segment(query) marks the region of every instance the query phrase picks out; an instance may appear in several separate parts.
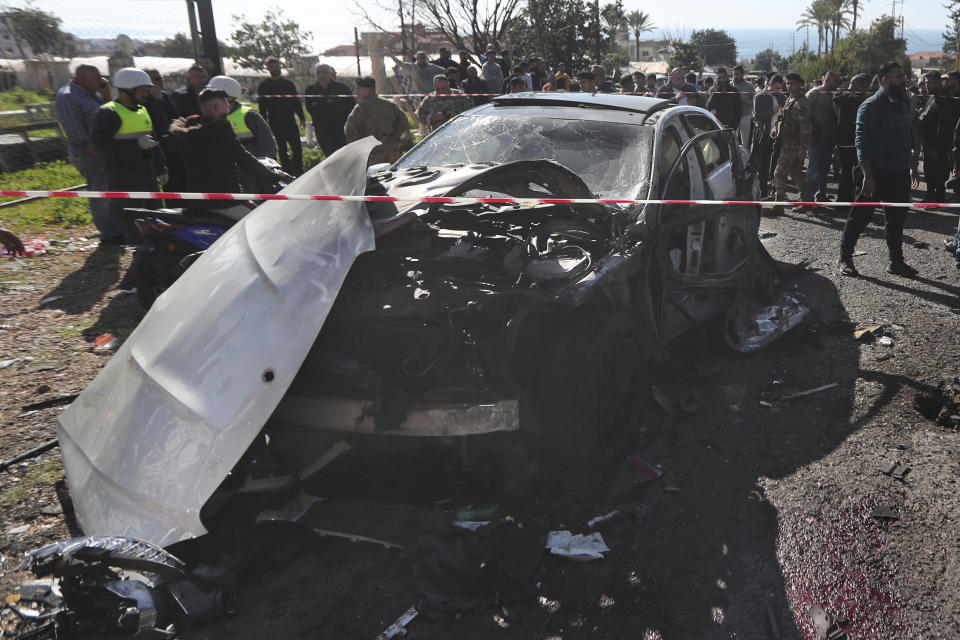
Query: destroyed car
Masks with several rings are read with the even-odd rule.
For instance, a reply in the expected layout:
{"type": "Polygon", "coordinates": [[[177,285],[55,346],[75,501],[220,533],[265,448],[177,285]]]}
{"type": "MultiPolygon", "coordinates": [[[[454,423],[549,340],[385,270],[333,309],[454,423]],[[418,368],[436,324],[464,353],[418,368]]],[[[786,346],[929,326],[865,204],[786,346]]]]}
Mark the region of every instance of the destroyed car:
{"type": "Polygon", "coordinates": [[[694,326],[719,317],[728,344],[743,352],[761,347],[802,321],[807,310],[781,293],[758,239],[760,208],[754,205],[690,204],[687,200],[756,200],[758,184],[733,135],[706,111],[658,99],[616,95],[519,93],[501,96],[452,120],[428,136],[393,166],[366,167],[367,154],[378,142],[370,138],[348,145],[282,191],[286,194],[390,195],[399,201],[266,202],[225,234],[160,298],[103,371],[58,420],[58,433],[78,520],[86,534],[127,535],[163,546],[206,532],[199,513],[267,424],[328,433],[448,437],[520,431],[570,464],[587,468],[638,418],[649,363],[664,357],[670,341],[694,326]],[[500,198],[486,203],[447,200],[459,197],[500,198]],[[615,202],[651,199],[666,203],[615,202]]]}

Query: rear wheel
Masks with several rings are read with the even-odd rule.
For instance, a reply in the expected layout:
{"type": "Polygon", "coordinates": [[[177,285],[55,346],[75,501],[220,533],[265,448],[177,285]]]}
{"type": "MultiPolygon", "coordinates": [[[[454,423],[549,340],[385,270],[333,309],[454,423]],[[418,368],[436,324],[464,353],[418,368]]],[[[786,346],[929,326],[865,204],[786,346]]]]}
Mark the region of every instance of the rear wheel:
{"type": "Polygon", "coordinates": [[[605,470],[615,470],[616,461],[638,426],[646,396],[644,381],[643,358],[638,329],[629,316],[596,312],[580,314],[569,321],[558,334],[539,385],[539,432],[541,463],[547,481],[562,480],[565,485],[572,483],[583,485],[590,478],[600,479],[605,470]]]}

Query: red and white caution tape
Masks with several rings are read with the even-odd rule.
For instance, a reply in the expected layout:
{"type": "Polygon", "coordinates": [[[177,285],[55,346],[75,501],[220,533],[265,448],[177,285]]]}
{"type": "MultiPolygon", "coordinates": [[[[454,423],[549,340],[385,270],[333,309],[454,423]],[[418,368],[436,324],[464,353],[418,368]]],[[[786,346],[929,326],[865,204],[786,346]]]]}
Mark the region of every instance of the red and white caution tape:
{"type": "Polygon", "coordinates": [[[303,194],[210,193],[202,192],[71,191],[14,190],[2,189],[0,197],[89,198],[148,200],[258,201],[265,200],[375,202],[416,202],[450,204],[516,204],[529,206],[535,204],[611,204],[634,205],[657,204],[661,205],[728,206],[792,207],[799,206],[822,207],[888,207],[932,209],[939,208],[960,208],[960,202],[923,203],[866,201],[860,202],[768,201],[744,200],[705,200],[592,198],[520,198],[498,197],[435,197],[303,194]]]}
{"type": "MultiPolygon", "coordinates": [[[[438,97],[492,97],[506,95],[501,93],[468,93],[446,94],[432,94],[413,93],[409,94],[376,94],[382,98],[420,98],[435,95],[438,97]]],[[[250,99],[255,101],[261,98],[356,98],[355,94],[263,94],[261,95],[251,95],[250,99]]]]}

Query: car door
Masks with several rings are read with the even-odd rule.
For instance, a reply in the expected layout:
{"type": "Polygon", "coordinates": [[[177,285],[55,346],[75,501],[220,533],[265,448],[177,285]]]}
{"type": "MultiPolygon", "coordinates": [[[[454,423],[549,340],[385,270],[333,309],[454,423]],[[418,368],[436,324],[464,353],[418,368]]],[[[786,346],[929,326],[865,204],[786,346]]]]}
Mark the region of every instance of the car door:
{"type": "MultiPolygon", "coordinates": [[[[657,328],[661,343],[665,344],[681,333],[726,310],[735,298],[737,289],[749,279],[749,268],[755,255],[759,210],[755,206],[669,204],[662,205],[660,221],[655,237],[651,273],[650,292],[658,292],[657,328]]],[[[661,199],[681,199],[684,192],[689,193],[689,199],[736,199],[750,196],[744,169],[733,156],[732,135],[715,127],[694,134],[692,126],[685,142],[661,180],[661,199]]],[[[671,145],[663,144],[659,163],[667,160],[671,145]]]]}

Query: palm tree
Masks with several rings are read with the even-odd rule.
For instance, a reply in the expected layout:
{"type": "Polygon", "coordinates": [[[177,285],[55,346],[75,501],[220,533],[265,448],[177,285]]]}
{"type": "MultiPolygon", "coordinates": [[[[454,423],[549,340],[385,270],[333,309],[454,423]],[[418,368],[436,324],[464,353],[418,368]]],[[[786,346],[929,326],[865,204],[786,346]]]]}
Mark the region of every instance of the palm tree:
{"type": "Polygon", "coordinates": [[[797,22],[798,29],[809,26],[816,27],[818,35],[818,49],[817,56],[819,57],[823,51],[823,45],[827,44],[826,37],[830,32],[830,26],[835,13],[831,0],[813,0],[801,15],[801,19],[797,22]]]}
{"type": "Polygon", "coordinates": [[[832,30],[831,39],[831,51],[836,52],[836,44],[840,36],[841,29],[850,29],[851,23],[849,16],[851,14],[852,0],[827,0],[831,6],[832,14],[829,25],[832,30]]]}
{"type": "Polygon", "coordinates": [[[651,16],[640,10],[636,10],[629,12],[626,16],[627,22],[635,37],[636,41],[636,56],[639,61],[640,55],[640,49],[639,42],[641,33],[652,31],[655,27],[651,20],[651,16]]]}

